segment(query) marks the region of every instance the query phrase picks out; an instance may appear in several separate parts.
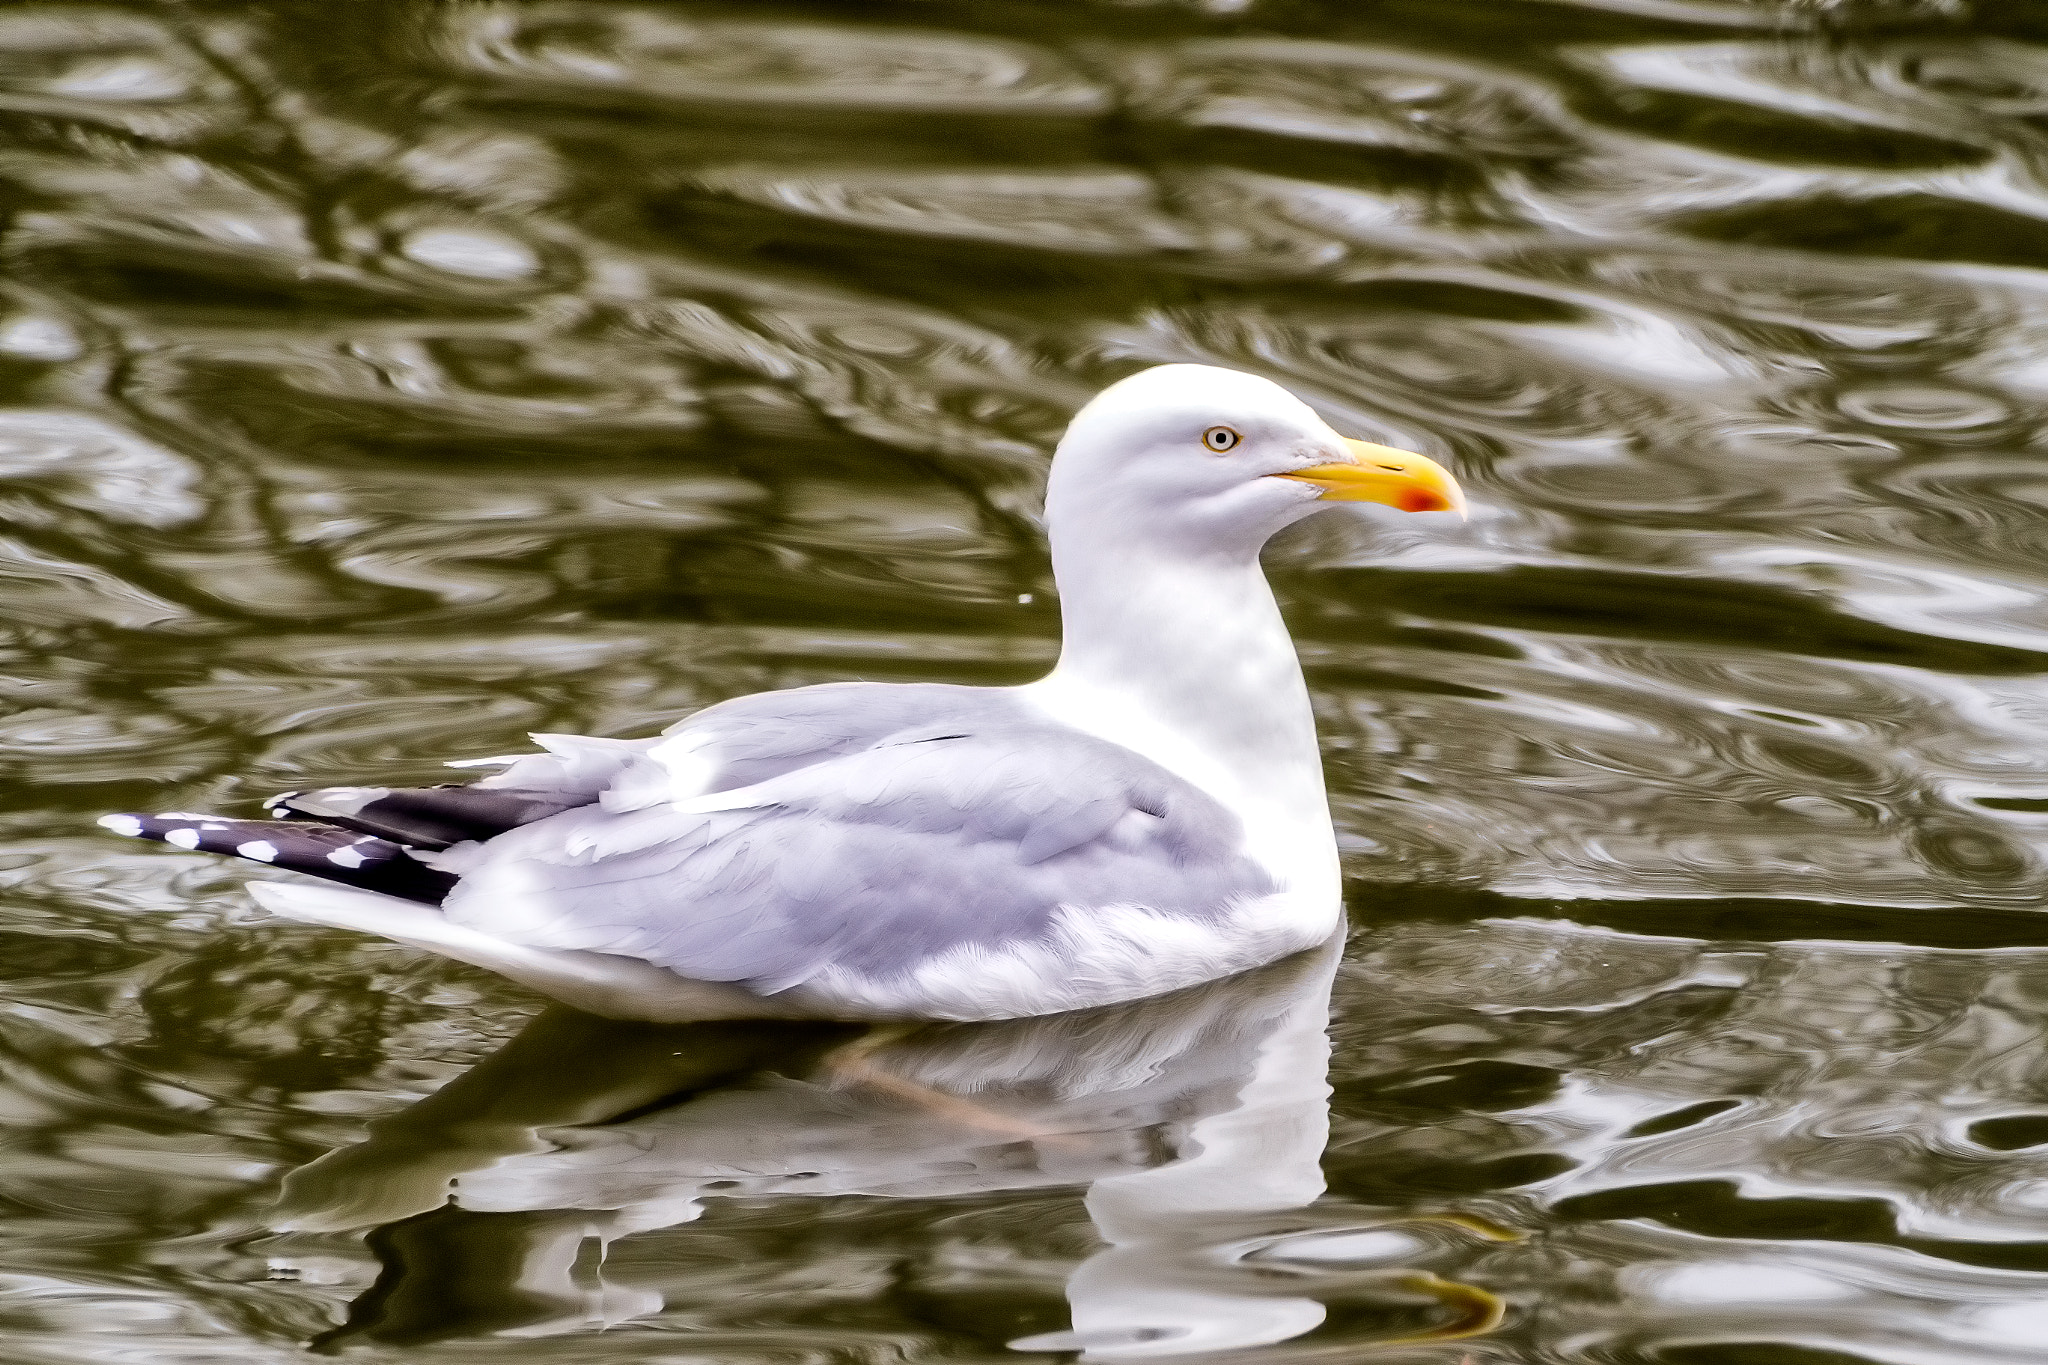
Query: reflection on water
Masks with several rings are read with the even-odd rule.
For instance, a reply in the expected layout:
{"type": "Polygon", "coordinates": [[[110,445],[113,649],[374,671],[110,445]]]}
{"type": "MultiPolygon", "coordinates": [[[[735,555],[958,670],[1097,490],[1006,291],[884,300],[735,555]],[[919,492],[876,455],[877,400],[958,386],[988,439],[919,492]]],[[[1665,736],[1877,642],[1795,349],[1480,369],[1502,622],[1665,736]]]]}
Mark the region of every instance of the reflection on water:
{"type": "Polygon", "coordinates": [[[2048,394],[2048,12],[2031,0],[1144,0],[249,2],[19,3],[0,12],[0,885],[3,1355],[26,1361],[299,1359],[302,1342],[460,1358],[724,1360],[1121,1355],[1233,1340],[1243,1357],[1753,1365],[2031,1362],[2048,1327],[2048,1121],[2040,1057],[2048,986],[2048,474],[2039,413],[2048,394]],[[1445,458],[1475,496],[1464,535],[1321,517],[1270,557],[1317,695],[1357,926],[1334,986],[1328,1146],[1321,1132],[1319,994],[1286,974],[1078,1020],[883,1035],[773,1027],[632,1031],[548,1013],[507,985],[388,945],[260,920],[228,867],[84,833],[103,809],[234,808],[286,786],[437,780],[440,759],[507,751],[530,729],[636,734],[735,693],[845,677],[1018,681],[1050,660],[1056,617],[1033,514],[1046,451],[1077,402],[1137,363],[1195,359],[1269,373],[1354,433],[1445,458]]]}
{"type": "MultiPolygon", "coordinates": [[[[630,1247],[600,1267],[596,1286],[578,1282],[581,1245],[697,1221],[710,1198],[760,1209],[787,1197],[938,1200],[1086,1187],[1085,1214],[1104,1243],[1065,1279],[1072,1330],[1033,1335],[1020,1349],[1076,1351],[1107,1360],[1283,1341],[1317,1327],[1326,1309],[1265,1262],[1288,1260],[1297,1239],[1326,1261],[1345,1236],[1297,1228],[1324,1185],[1318,1162],[1327,1140],[1327,1003],[1337,944],[1272,969],[1137,1005],[993,1025],[865,1028],[833,1025],[624,1026],[551,1010],[491,1058],[411,1108],[373,1124],[369,1141],[330,1154],[287,1178],[276,1227],[319,1232],[370,1225],[383,1271],[326,1346],[361,1337],[401,1345],[494,1330],[541,1336],[655,1314],[675,1305],[631,1269],[630,1247]]],[[[1052,1277],[1061,1259],[1048,1248],[1015,1247],[1000,1227],[932,1253],[941,1278],[997,1275],[1013,1257],[1052,1277]]],[[[984,1287],[990,1319],[972,1327],[985,1337],[1044,1316],[1043,1304],[1008,1303],[999,1277],[984,1287]]],[[[1484,1292],[1461,1285],[1437,1297],[1459,1309],[1429,1333],[1460,1335],[1484,1292]]],[[[831,1278],[833,1266],[803,1267],[816,1252],[800,1248],[780,1273],[831,1278]]],[[[1409,1273],[1392,1285],[1410,1298],[1435,1281],[1409,1273]]],[[[289,1265],[288,1237],[273,1243],[272,1265],[289,1265]]],[[[673,1292],[700,1301],[706,1286],[686,1280],[673,1292]]]]}

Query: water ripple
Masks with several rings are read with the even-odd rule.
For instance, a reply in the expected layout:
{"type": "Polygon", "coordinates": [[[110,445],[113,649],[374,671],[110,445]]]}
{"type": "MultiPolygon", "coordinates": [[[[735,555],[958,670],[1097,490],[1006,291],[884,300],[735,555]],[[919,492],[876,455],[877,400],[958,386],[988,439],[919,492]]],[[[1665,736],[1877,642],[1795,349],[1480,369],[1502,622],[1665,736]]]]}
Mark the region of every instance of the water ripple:
{"type": "Polygon", "coordinates": [[[436,43],[452,62],[474,73],[582,92],[626,94],[672,100],[922,111],[1091,113],[1101,109],[1104,96],[1049,52],[1022,44],[915,30],[884,32],[861,27],[690,20],[656,9],[570,3],[472,5],[456,13],[436,43]]]}
{"type": "Polygon", "coordinates": [[[1273,39],[1191,41],[1135,53],[1123,69],[1130,102],[1140,114],[1206,128],[1231,129],[1469,158],[1548,158],[1577,146],[1549,88],[1504,69],[1426,58],[1409,51],[1273,39]]]}

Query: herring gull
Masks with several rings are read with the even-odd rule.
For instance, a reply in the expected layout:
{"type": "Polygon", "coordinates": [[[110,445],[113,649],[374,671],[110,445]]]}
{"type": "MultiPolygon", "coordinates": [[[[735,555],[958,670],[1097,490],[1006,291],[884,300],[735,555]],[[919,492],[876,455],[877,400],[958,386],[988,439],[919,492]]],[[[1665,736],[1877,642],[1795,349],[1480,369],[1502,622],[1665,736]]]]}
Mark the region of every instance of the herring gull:
{"type": "Polygon", "coordinates": [[[1047,1014],[1151,996],[1258,966],[1324,942],[1341,922],[1341,881],[1310,701],[1292,642],[1258,561],[1267,539],[1330,500],[1463,513],[1464,496],[1445,469],[1419,455],[1343,438],[1278,384],[1224,368],[1166,364],[1115,383],[1074,416],[1049,473],[1044,515],[1063,616],[1062,653],[1046,678],[1018,687],[834,682],[728,699],[643,740],[536,734],[542,752],[493,761],[501,770],[470,784],[410,789],[335,787],[273,797],[268,821],[191,814],[105,816],[113,832],[257,861],[319,879],[252,882],[251,895],[278,916],[372,933],[488,968],[593,1014],[658,1021],[755,1017],[984,1020],[1047,1014]]]}

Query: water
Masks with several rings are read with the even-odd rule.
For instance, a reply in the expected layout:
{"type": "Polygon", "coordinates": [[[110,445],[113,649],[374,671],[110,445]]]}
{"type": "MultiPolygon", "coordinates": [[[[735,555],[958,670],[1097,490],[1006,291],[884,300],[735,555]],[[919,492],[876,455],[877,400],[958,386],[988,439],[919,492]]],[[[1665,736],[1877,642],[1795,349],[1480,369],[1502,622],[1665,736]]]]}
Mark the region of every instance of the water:
{"type": "Polygon", "coordinates": [[[419,1360],[725,1362],[1117,1359],[1204,1344],[1244,1359],[1631,1365],[1980,1365],[2037,1360],[2048,1333],[2048,534],[2048,10],[2030,0],[1102,0],[165,4],[0,7],[0,578],[4,578],[0,1355],[24,1363],[299,1360],[304,1347],[419,1360]],[[1079,400],[1141,362],[1248,367],[1287,382],[1350,434],[1425,451],[1459,470],[1477,510],[1466,530],[1324,516],[1269,556],[1318,698],[1356,925],[1345,954],[1121,1011],[986,1028],[628,1027],[557,1012],[500,981],[384,943],[262,920],[217,860],[126,845],[89,827],[105,809],[233,809],[281,787],[438,780],[440,759],[515,750],[531,729],[633,735],[735,693],[848,677],[1014,682],[1050,660],[1057,610],[1031,512],[1048,445],[1079,400]]]}

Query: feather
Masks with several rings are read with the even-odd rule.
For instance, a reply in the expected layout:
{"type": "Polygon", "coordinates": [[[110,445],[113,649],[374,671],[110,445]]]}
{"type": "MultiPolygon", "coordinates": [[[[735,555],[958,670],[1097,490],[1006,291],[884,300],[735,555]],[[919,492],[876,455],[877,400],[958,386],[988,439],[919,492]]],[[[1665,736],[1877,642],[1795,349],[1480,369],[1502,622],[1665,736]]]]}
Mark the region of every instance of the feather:
{"type": "Polygon", "coordinates": [[[306,821],[266,821],[227,819],[213,816],[171,813],[155,815],[120,814],[102,817],[98,823],[111,831],[195,851],[225,854],[424,904],[438,906],[457,879],[421,863],[396,843],[349,829],[306,821]]]}

